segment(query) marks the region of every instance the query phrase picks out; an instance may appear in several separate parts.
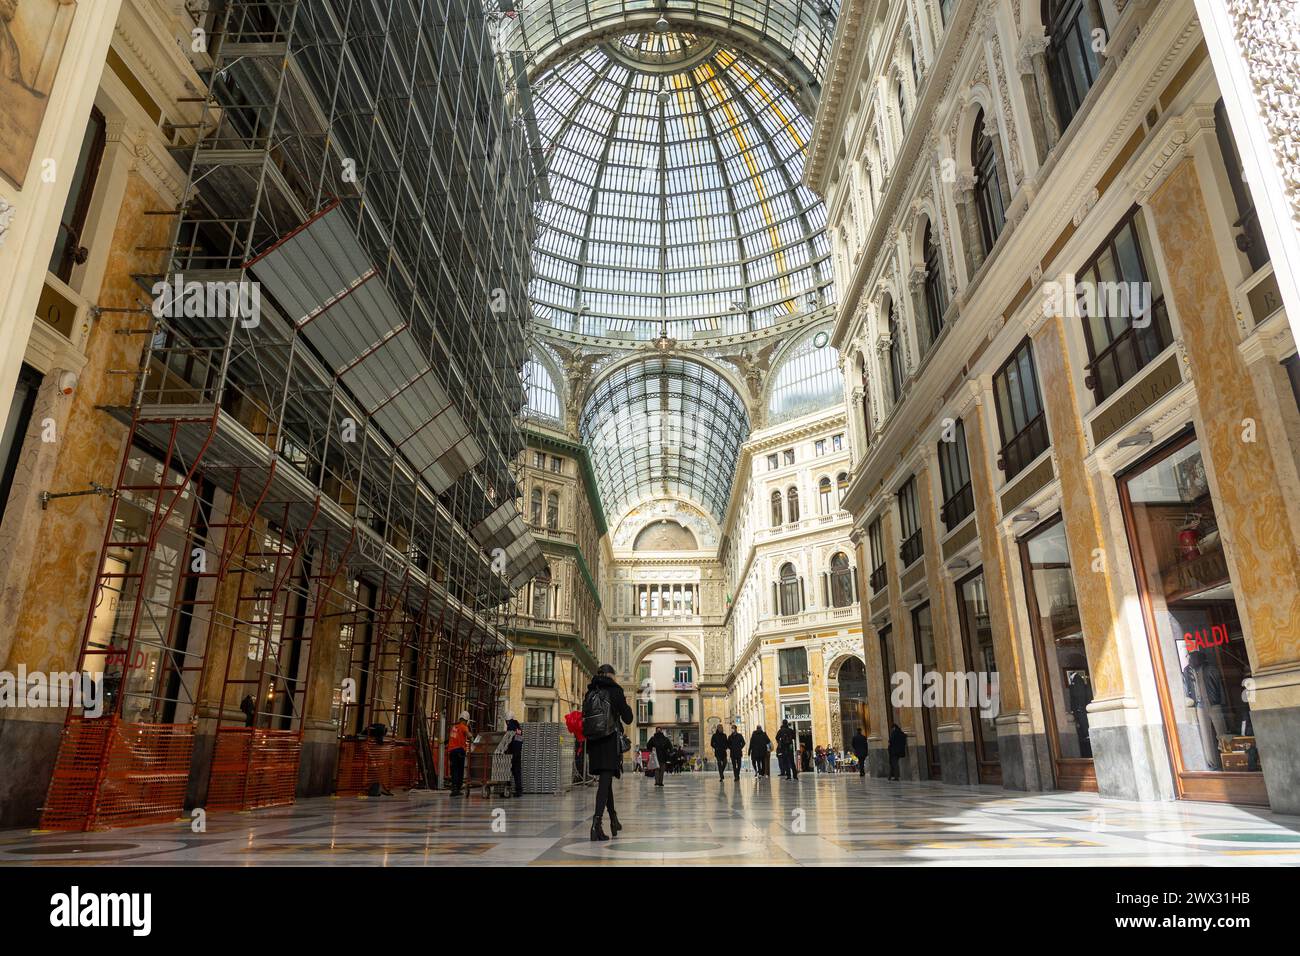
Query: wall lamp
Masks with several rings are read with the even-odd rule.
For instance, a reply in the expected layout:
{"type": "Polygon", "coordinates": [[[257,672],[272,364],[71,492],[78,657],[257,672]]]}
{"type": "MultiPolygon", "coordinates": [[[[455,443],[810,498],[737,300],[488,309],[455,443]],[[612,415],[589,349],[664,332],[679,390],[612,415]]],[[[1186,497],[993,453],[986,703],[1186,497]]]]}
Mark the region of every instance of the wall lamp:
{"type": "Polygon", "coordinates": [[[1117,442],[1118,447],[1137,447],[1150,445],[1153,440],[1153,434],[1148,430],[1143,430],[1121,439],[1117,442]]]}
{"type": "Polygon", "coordinates": [[[1013,522],[1017,522],[1034,523],[1038,522],[1040,517],[1037,511],[1030,509],[1026,509],[1013,516],[1013,522]]]}

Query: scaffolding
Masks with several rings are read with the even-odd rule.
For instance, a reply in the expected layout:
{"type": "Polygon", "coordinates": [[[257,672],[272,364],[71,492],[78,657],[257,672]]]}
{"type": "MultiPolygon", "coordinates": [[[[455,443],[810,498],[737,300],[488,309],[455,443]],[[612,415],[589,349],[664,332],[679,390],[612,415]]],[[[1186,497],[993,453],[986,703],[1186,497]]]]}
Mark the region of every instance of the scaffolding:
{"type": "MultiPolygon", "coordinates": [[[[137,277],[157,297],[145,329],[132,404],[106,409],[129,428],[77,666],[103,676],[103,715],[70,706],[42,818],[46,829],[94,829],[173,819],[189,799],[216,811],[288,804],[296,794],[313,679],[315,646],[346,629],[348,662],[369,688],[342,709],[339,771],[357,766],[357,729],[383,723],[396,750],[466,708],[482,724],[492,723],[510,658],[513,594],[545,561],[518,512],[514,464],[519,453],[532,217],[528,151],[478,4],[459,0],[228,0],[210,5],[211,65],[202,120],[185,157],[191,176],[179,209],[166,274],[137,277]]],[[[390,759],[386,782],[408,780],[414,761],[390,759]]]]}

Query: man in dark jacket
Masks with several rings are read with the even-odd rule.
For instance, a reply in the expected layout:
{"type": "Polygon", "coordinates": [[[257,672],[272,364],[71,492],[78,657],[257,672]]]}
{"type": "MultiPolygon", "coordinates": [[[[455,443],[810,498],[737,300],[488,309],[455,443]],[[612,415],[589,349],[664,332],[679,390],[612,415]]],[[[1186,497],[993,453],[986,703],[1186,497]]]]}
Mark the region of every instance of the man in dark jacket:
{"type": "Polygon", "coordinates": [[[868,752],[868,741],[864,733],[863,727],[858,729],[851,741],[851,748],[858,761],[860,777],[865,777],[868,752]]]}
{"type": "Polygon", "coordinates": [[[757,777],[769,777],[768,755],[771,745],[771,740],[760,725],[756,727],[749,740],[749,753],[757,777]]]}
{"type": "Polygon", "coordinates": [[[728,748],[727,737],[722,728],[720,723],[712,736],[710,741],[718,766],[719,781],[724,781],[724,773],[727,761],[728,748]]]}
{"type": "Polygon", "coordinates": [[[634,718],[622,688],[614,678],[615,670],[610,664],[602,664],[587,688],[588,695],[599,691],[609,699],[610,710],[618,730],[600,738],[586,740],[589,772],[596,775],[598,780],[595,811],[590,837],[593,841],[610,839],[602,829],[602,818],[607,808],[613,836],[622,829],[616,814],[612,789],[612,778],[621,776],[623,757],[621,742],[623,724],[631,724],[634,718]]]}
{"type": "Polygon", "coordinates": [[[907,755],[907,739],[905,734],[895,722],[891,727],[888,742],[888,751],[890,767],[889,780],[900,780],[899,762],[907,755]]]}
{"type": "Polygon", "coordinates": [[[656,728],[656,732],[647,742],[647,748],[654,751],[658,765],[655,774],[655,787],[664,787],[663,780],[672,747],[671,741],[663,732],[661,728],[656,728]]]}
{"type": "Polygon", "coordinates": [[[514,792],[516,798],[523,795],[522,779],[522,758],[523,736],[522,726],[513,713],[507,714],[506,731],[509,738],[507,750],[511,758],[511,764],[514,792]]]}
{"type": "Polygon", "coordinates": [[[795,760],[794,742],[796,738],[795,731],[789,725],[788,720],[783,719],[781,726],[776,735],[776,742],[779,767],[781,776],[786,779],[797,779],[798,769],[795,760]]]}
{"type": "Polygon", "coordinates": [[[742,758],[745,747],[745,739],[739,734],[737,726],[733,723],[730,735],[726,738],[730,756],[735,781],[739,780],[742,758]]]}

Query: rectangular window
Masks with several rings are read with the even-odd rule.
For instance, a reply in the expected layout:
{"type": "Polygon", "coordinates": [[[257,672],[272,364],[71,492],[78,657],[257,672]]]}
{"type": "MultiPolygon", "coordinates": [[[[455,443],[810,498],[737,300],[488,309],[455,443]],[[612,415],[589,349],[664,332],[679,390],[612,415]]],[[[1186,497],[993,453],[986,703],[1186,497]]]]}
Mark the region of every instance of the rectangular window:
{"type": "Polygon", "coordinates": [[[1002,445],[999,455],[999,466],[1008,482],[1050,446],[1045,415],[1041,400],[1031,342],[1026,337],[993,377],[993,392],[1002,445]]]}
{"type": "Polygon", "coordinates": [[[784,464],[791,465],[795,463],[795,453],[793,449],[787,449],[783,452],[784,464]]]}
{"type": "Polygon", "coordinates": [[[554,652],[529,650],[526,659],[526,687],[536,687],[549,688],[554,686],[554,676],[555,656],[554,652]]]}
{"type": "Polygon", "coordinates": [[[824,456],[826,452],[826,443],[825,439],[817,439],[815,442],[815,454],[819,457],[824,456]]]}
{"type": "Polygon", "coordinates": [[[563,459],[556,457],[551,457],[551,471],[555,473],[563,473],[563,459]]]}
{"type": "Polygon", "coordinates": [[[774,453],[767,455],[767,464],[768,470],[776,470],[779,466],[778,455],[774,453]]]}
{"type": "Polygon", "coordinates": [[[686,698],[681,698],[676,701],[677,721],[680,723],[689,723],[693,722],[693,699],[688,697],[686,698]]]}
{"type": "Polygon", "coordinates": [[[534,467],[540,469],[544,469],[546,465],[546,454],[539,452],[534,452],[534,467]]]}
{"type": "Polygon", "coordinates": [[[90,207],[104,149],[106,134],[106,117],[97,109],[92,107],[92,114],[80,150],[70,190],[66,200],[48,270],[65,282],[70,280],[74,266],[85,259],[80,253],[85,244],[83,232],[90,207]]]}
{"type": "Polygon", "coordinates": [[[950,440],[941,440],[938,444],[938,454],[944,502],[941,511],[941,517],[948,531],[954,530],[973,510],[973,493],[970,479],[968,455],[963,421],[957,419],[950,440]]]}
{"type": "Polygon", "coordinates": [[[882,592],[886,585],[886,565],[882,521],[878,518],[869,525],[868,533],[871,568],[869,581],[873,594],[882,592]]]}
{"type": "Polygon", "coordinates": [[[837,452],[843,450],[843,444],[844,434],[837,434],[832,437],[832,449],[837,452]]]}
{"type": "Polygon", "coordinates": [[[1170,323],[1145,224],[1136,206],[1076,276],[1077,310],[1083,325],[1090,360],[1085,381],[1099,405],[1146,366],[1172,342],[1170,323]]]}
{"type": "Polygon", "coordinates": [[[2,520],[20,458],[24,439],[31,418],[37,395],[43,376],[32,367],[24,364],[20,368],[18,383],[10,403],[9,413],[5,420],[4,430],[0,435],[0,520],[2,520]]]}
{"type": "Polygon", "coordinates": [[[649,724],[653,722],[654,701],[650,699],[637,701],[637,723],[644,725],[649,724]]]}
{"type": "Polygon", "coordinates": [[[674,683],[675,689],[689,689],[693,684],[693,676],[691,664],[676,664],[674,674],[674,683]]]}
{"type": "Polygon", "coordinates": [[[908,567],[923,555],[923,540],[919,513],[918,498],[915,475],[907,480],[898,492],[898,504],[901,530],[903,541],[900,551],[900,556],[903,567],[908,567]]]}
{"type": "Polygon", "coordinates": [[[788,686],[806,684],[808,680],[807,656],[805,648],[785,648],[778,651],[779,675],[779,686],[788,686]]]}

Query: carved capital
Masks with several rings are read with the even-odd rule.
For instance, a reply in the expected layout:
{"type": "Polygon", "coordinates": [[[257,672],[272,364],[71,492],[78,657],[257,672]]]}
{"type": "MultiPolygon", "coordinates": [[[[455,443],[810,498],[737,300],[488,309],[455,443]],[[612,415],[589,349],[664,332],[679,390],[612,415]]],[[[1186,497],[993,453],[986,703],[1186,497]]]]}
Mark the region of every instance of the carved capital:
{"type": "Polygon", "coordinates": [[[13,221],[16,214],[16,207],[0,196],[0,248],[2,248],[13,221]]]}

